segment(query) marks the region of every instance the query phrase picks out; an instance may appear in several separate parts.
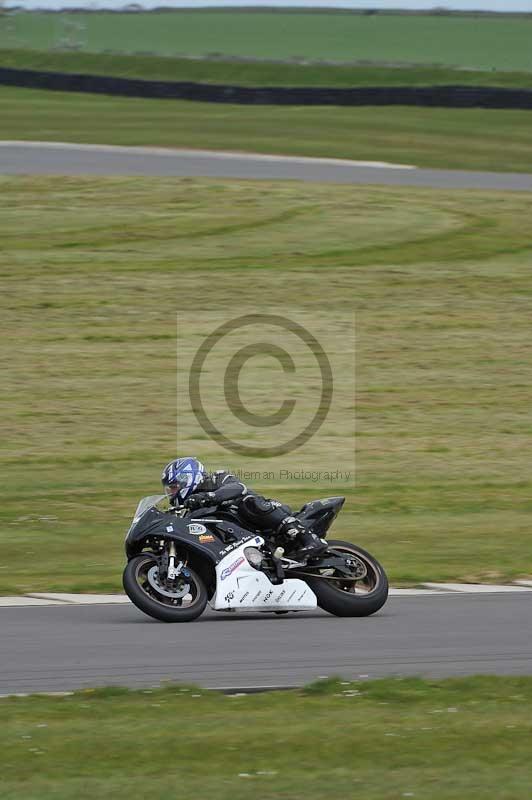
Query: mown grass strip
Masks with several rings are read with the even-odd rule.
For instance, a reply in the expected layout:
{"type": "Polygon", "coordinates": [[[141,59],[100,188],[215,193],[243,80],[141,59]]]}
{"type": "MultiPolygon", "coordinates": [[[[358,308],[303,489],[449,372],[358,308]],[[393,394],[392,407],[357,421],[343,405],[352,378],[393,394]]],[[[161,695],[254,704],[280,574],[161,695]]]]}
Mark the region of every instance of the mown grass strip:
{"type": "Polygon", "coordinates": [[[322,681],[301,690],[241,696],[221,696],[190,686],[133,691],[117,688],[83,691],[61,697],[32,696],[0,699],[0,741],[3,757],[3,796],[8,800],[25,800],[29,797],[50,800],[113,798],[149,785],[149,796],[159,800],[178,791],[191,796],[246,800],[252,793],[266,799],[317,800],[331,794],[348,797],[362,794],[370,800],[428,796],[433,800],[483,800],[487,796],[502,800],[528,800],[532,775],[528,745],[531,733],[532,678],[475,677],[451,680],[392,679],[376,681],[322,681]]]}
{"type": "MultiPolygon", "coordinates": [[[[0,273],[3,279],[0,355],[4,358],[1,450],[4,495],[0,511],[0,592],[7,594],[41,591],[120,592],[124,535],[139,497],[158,492],[161,466],[175,456],[176,422],[181,451],[198,455],[208,466],[254,472],[246,482],[297,507],[312,498],[344,493],[348,500],[333,529],[336,537],[356,541],[382,559],[394,586],[426,581],[503,583],[529,575],[531,482],[527,477],[532,433],[529,325],[532,284],[530,272],[532,197],[523,194],[190,179],[16,177],[0,179],[0,273]],[[338,403],[318,435],[304,449],[274,462],[235,458],[205,437],[184,398],[176,412],[175,319],[181,312],[183,357],[220,323],[257,306],[257,296],[264,311],[305,319],[334,357],[338,403]],[[350,348],[326,332],[354,313],[356,318],[356,394],[353,402],[350,348]],[[356,447],[356,481],[328,481],[313,474],[330,467],[350,469],[356,447]],[[28,491],[27,470],[37,463],[38,477],[28,491]],[[356,439],[352,435],[353,408],[356,412],[356,439]],[[296,476],[281,477],[281,467],[296,476]]],[[[244,398],[260,414],[278,408],[279,397],[271,394],[279,372],[271,360],[255,363],[243,379],[244,398]]],[[[208,400],[210,413],[230,434],[243,435],[215,384],[208,400]]],[[[286,388],[307,409],[316,388],[303,382],[286,388]]]]}

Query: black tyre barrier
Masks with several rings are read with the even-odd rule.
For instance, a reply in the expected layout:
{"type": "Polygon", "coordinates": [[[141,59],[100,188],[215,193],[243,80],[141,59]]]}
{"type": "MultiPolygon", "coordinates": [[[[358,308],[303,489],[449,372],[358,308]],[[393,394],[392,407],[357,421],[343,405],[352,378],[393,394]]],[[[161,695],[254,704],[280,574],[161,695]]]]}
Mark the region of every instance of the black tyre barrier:
{"type": "Polygon", "coordinates": [[[436,107],[508,109],[532,109],[532,90],[452,85],[420,87],[364,87],[342,88],[310,87],[251,87],[185,82],[150,81],[139,79],[27,70],[0,67],[0,84],[27,88],[136,97],[254,105],[282,105],[387,106],[398,105],[436,107]]]}

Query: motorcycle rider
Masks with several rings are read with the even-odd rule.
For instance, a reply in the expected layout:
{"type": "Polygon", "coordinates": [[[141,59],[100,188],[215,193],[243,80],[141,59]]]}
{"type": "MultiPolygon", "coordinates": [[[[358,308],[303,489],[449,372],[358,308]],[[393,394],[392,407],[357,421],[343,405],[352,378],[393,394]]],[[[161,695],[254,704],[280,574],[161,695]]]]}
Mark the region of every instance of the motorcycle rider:
{"type": "Polygon", "coordinates": [[[172,505],[185,507],[192,510],[207,506],[216,507],[224,505],[246,525],[273,540],[288,541],[290,556],[297,560],[319,556],[328,548],[326,543],[294,517],[290,508],[277,501],[265,498],[249,489],[231,473],[223,470],[208,473],[202,463],[194,457],[186,457],[173,460],[166,465],[162,474],[162,482],[164,490],[172,505]]]}

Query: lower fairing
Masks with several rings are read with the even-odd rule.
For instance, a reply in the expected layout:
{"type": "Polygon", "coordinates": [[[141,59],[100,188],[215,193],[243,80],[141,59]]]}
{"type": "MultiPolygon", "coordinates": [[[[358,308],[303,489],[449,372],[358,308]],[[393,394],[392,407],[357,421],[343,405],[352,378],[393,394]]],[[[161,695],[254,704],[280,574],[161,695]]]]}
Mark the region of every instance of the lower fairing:
{"type": "Polygon", "coordinates": [[[294,578],[285,579],[281,584],[273,584],[267,575],[251,566],[244,555],[245,548],[251,544],[256,546],[264,542],[259,536],[254,541],[244,543],[229,554],[216,566],[217,588],[209,603],[212,609],[220,611],[258,611],[262,610],[273,611],[277,610],[290,611],[312,610],[317,608],[317,597],[304,581],[294,578]]]}

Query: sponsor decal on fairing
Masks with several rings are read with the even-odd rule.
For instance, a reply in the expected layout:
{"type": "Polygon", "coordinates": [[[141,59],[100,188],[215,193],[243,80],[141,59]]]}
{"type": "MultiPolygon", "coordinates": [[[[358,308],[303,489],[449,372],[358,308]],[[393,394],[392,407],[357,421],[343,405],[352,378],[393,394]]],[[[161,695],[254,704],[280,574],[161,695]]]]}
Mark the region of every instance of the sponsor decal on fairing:
{"type": "Polygon", "coordinates": [[[207,528],[203,524],[197,523],[188,524],[188,528],[189,534],[197,536],[208,533],[207,528]]]}
{"type": "Polygon", "coordinates": [[[246,560],[243,556],[241,556],[229,566],[222,571],[221,574],[220,579],[223,581],[239,568],[246,560]]]}

